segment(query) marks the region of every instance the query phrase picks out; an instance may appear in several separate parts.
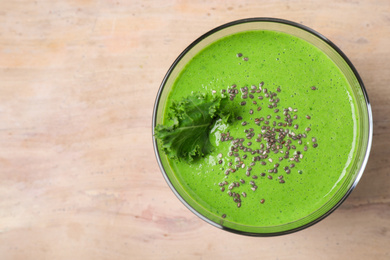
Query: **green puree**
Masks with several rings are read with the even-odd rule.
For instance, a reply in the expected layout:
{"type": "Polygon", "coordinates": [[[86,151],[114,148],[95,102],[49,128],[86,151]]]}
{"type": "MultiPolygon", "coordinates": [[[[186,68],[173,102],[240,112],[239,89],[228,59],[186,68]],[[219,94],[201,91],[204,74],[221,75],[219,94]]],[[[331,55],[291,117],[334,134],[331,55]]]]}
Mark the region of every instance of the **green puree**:
{"type": "MultiPolygon", "coordinates": [[[[351,158],[354,156],[358,122],[355,112],[355,104],[347,81],[336,65],[316,47],[298,38],[282,33],[270,31],[249,31],[232,35],[219,40],[208,46],[200,52],[188,63],[175,82],[166,105],[164,123],[169,124],[167,112],[172,100],[177,100],[197,92],[207,93],[211,95],[221,95],[221,91],[236,84],[239,92],[233,101],[229,101],[229,108],[235,111],[237,116],[242,116],[243,120],[236,120],[227,126],[217,122],[211,133],[210,139],[215,149],[212,153],[190,164],[184,161],[170,160],[170,164],[186,191],[205,208],[218,216],[226,215],[226,220],[243,224],[257,226],[274,226],[298,220],[317,210],[332,197],[341,186],[349,171],[351,158]],[[228,156],[232,145],[231,141],[220,142],[221,134],[229,132],[235,138],[245,138],[245,146],[255,150],[262,143],[266,145],[266,141],[256,142],[256,137],[261,131],[261,126],[266,126],[263,121],[259,126],[254,123],[254,118],[271,116],[269,126],[273,128],[272,121],[284,123],[283,109],[291,107],[293,111],[288,114],[297,116],[292,126],[281,127],[296,133],[307,134],[307,138],[301,138],[303,144],[298,144],[296,139],[292,144],[297,148],[289,150],[291,158],[296,151],[302,151],[303,157],[297,162],[288,159],[278,160],[286,154],[270,152],[264,166],[258,162],[252,167],[251,176],[245,176],[254,155],[247,153],[248,157],[242,160],[245,165],[235,172],[225,176],[229,161],[236,165],[235,156],[228,156]],[[247,85],[250,91],[252,84],[258,89],[261,82],[268,91],[275,92],[280,100],[276,107],[281,111],[274,113],[275,108],[267,108],[270,103],[263,92],[253,94],[255,99],[246,98],[247,105],[242,105],[241,88],[247,85]],[[231,190],[241,195],[241,205],[237,208],[237,204],[228,194],[228,184],[223,192],[218,184],[226,180],[229,184],[242,180],[246,182],[231,190]],[[244,130],[254,128],[255,138],[247,139],[244,130]],[[292,163],[296,164],[289,174],[283,169],[292,163]],[[277,173],[269,173],[276,163],[280,164],[277,173]],[[255,191],[251,190],[250,180],[258,187],[255,191]],[[312,137],[316,137],[317,148],[313,147],[312,137]],[[284,184],[277,178],[283,174],[284,184]],[[246,126],[242,126],[243,121],[249,122],[246,126]],[[311,128],[310,132],[304,131],[307,127],[311,128]],[[280,120],[275,119],[276,115],[281,116],[280,120]],[[246,197],[242,197],[242,192],[247,193],[246,197]],[[298,129],[294,129],[294,124],[298,124],[298,129]],[[252,175],[257,175],[258,179],[253,179],[252,175]],[[250,109],[254,110],[253,114],[248,113],[250,109]],[[309,147],[307,151],[303,151],[305,146],[309,147]],[[261,111],[257,111],[258,106],[262,107],[261,111]],[[242,57],[238,57],[237,53],[242,53],[242,57]],[[259,203],[263,198],[265,203],[259,203]],[[261,173],[267,174],[262,178],[261,173]],[[257,99],[261,95],[263,100],[257,99]],[[274,177],[269,180],[268,175],[274,177]],[[312,119],[307,119],[308,114],[312,119]],[[251,146],[246,146],[251,141],[251,146]],[[221,152],[222,158],[218,157],[221,152]],[[279,86],[281,91],[277,92],[279,86]]],[[[242,157],[244,152],[238,151],[242,157]]]]}

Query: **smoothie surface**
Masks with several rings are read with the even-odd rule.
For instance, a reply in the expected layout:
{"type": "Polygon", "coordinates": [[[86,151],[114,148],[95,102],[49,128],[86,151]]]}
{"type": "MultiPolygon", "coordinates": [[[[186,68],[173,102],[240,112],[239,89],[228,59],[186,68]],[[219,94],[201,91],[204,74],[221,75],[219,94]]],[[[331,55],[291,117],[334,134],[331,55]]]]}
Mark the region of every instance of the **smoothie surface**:
{"type": "Polygon", "coordinates": [[[355,154],[359,122],[355,113],[356,107],[350,88],[345,77],[331,59],[314,46],[296,37],[284,33],[271,31],[247,31],[223,38],[209,45],[200,52],[189,62],[178,76],[170,93],[165,108],[164,124],[170,124],[168,116],[169,107],[174,101],[198,92],[210,95],[230,95],[231,89],[238,89],[233,100],[228,102],[228,108],[235,112],[238,118],[229,124],[222,124],[218,121],[212,129],[210,135],[211,142],[215,148],[212,153],[190,163],[173,159],[168,162],[187,193],[206,209],[216,215],[222,216],[229,221],[251,226],[275,226],[296,221],[316,211],[334,196],[345,180],[349,172],[351,161],[355,154]],[[289,132],[284,141],[291,140],[288,150],[286,144],[276,143],[274,147],[262,137],[256,141],[259,135],[276,128],[289,132]],[[237,138],[245,140],[240,144],[253,152],[245,151],[231,143],[237,138]],[[240,194],[239,200],[235,200],[228,192],[240,194]],[[255,157],[264,154],[268,156],[257,161],[255,157]],[[254,123],[256,118],[263,118],[259,124],[254,123]],[[225,140],[227,132],[233,140],[225,140]],[[230,169],[235,169],[235,172],[225,173],[230,169]],[[253,133],[253,137],[247,138],[249,133],[253,133]],[[267,144],[270,146],[266,154],[267,144]],[[278,94],[272,97],[270,93],[278,94]],[[289,119],[293,120],[288,126],[289,119]]]}

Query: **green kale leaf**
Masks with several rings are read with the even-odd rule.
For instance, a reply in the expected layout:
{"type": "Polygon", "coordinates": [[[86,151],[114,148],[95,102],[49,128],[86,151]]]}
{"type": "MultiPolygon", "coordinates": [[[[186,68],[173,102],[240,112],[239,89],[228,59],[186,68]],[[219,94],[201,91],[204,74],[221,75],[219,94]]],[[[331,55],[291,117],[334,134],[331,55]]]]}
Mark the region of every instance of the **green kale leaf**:
{"type": "Polygon", "coordinates": [[[184,98],[178,102],[173,102],[170,108],[169,118],[174,124],[169,126],[163,125],[157,125],[155,129],[155,137],[160,140],[164,151],[170,158],[181,160],[182,159],[188,162],[192,161],[208,154],[214,149],[209,139],[211,129],[217,120],[221,119],[226,124],[233,116],[232,112],[226,110],[225,105],[228,99],[224,96],[220,97],[197,93],[184,98]]]}

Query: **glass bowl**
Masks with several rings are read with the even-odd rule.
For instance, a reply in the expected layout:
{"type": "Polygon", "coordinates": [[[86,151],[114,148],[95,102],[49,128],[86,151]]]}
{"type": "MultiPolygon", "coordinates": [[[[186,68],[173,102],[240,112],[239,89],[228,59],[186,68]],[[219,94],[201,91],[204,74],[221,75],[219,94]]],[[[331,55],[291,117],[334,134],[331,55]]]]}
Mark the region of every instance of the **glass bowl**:
{"type": "Polygon", "coordinates": [[[287,234],[304,229],[320,221],[330,214],[348,197],[359,181],[367,163],[371,146],[373,125],[371,108],[365,88],[361,79],[353,65],[341,50],[325,37],[313,30],[300,24],[280,19],[270,18],[249,18],[228,23],[218,27],[206,33],[197,39],[182,52],[170,67],[161,84],[156,99],[153,114],[153,139],[155,154],[160,168],[167,183],[177,197],[189,210],[208,223],[224,230],[240,234],[254,236],[271,236],[287,234]],[[162,152],[154,135],[154,130],[157,125],[162,123],[167,98],[176,78],[190,60],[200,51],[210,44],[226,36],[233,34],[252,30],[268,30],[286,33],[302,39],[317,47],[331,59],[341,70],[350,85],[357,104],[357,114],[360,120],[359,133],[357,143],[357,153],[353,159],[351,169],[342,186],[331,199],[316,211],[296,221],[276,226],[249,226],[229,221],[208,211],[188,194],[169,165],[167,156],[162,152]]]}

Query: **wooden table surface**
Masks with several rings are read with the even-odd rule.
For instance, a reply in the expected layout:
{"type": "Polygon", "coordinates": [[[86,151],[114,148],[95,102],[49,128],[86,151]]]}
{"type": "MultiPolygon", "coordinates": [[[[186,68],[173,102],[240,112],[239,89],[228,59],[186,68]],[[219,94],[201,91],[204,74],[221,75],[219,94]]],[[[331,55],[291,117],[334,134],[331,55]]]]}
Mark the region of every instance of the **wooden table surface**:
{"type": "Polygon", "coordinates": [[[389,0],[265,1],[147,1],[100,0],[32,1],[0,1],[0,259],[390,259],[390,176],[389,172],[390,140],[390,5],[389,0]],[[226,22],[247,17],[278,17],[302,23],[324,34],[344,51],[357,68],[366,86],[372,106],[374,119],[374,135],[372,151],[366,170],[359,184],[347,201],[329,217],[309,229],[291,235],[269,238],[251,238],[224,232],[202,221],[181,204],[166,184],[156,162],[153,150],[151,133],[152,109],[160,83],[170,65],[181,51],[196,38],[207,31],[226,22]]]}

